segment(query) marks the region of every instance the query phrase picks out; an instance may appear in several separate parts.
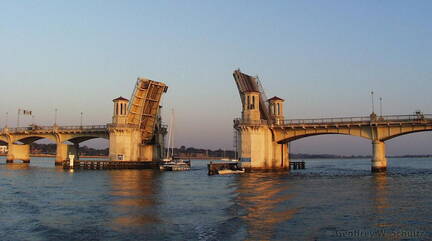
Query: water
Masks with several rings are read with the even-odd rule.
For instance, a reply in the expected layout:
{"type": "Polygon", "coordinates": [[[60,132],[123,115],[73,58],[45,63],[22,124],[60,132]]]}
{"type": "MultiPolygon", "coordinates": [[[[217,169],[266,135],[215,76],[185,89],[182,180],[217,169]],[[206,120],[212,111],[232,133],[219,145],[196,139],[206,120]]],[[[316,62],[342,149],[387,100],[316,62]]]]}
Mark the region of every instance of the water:
{"type": "Polygon", "coordinates": [[[294,170],[288,174],[264,173],[224,176],[207,176],[205,161],[192,161],[193,170],[186,172],[160,172],[148,170],[64,171],[60,168],[53,167],[53,160],[42,158],[33,158],[31,164],[4,164],[4,156],[0,159],[0,240],[7,240],[432,240],[432,159],[422,158],[390,159],[387,175],[374,175],[370,173],[370,161],[365,159],[329,160],[306,160],[307,170],[294,170]]]}

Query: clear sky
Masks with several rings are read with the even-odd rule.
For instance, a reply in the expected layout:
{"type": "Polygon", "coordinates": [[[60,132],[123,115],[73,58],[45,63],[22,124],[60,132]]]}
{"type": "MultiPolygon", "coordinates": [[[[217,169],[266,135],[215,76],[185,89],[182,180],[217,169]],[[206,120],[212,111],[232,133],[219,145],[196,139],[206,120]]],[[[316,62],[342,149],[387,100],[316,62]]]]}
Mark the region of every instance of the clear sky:
{"type": "MultiPolygon", "coordinates": [[[[112,99],[119,96],[130,97],[136,78],[141,76],[167,83],[170,88],[163,101],[166,117],[172,107],[176,110],[176,145],[182,145],[209,148],[232,148],[232,119],[240,115],[241,104],[231,72],[237,68],[251,75],[259,75],[269,96],[278,95],[286,100],[285,111],[287,118],[301,118],[343,116],[365,116],[371,112],[370,89],[374,90],[377,97],[383,97],[383,114],[408,114],[418,109],[432,114],[432,1],[330,1],[105,1],[0,1],[0,125],[4,127],[5,113],[9,111],[9,126],[15,126],[17,108],[32,109],[37,124],[52,124],[54,120],[54,109],[58,108],[59,124],[79,124],[80,112],[84,112],[84,124],[104,124],[111,121],[112,99]]],[[[358,138],[338,136],[321,136],[302,139],[293,144],[293,152],[356,154],[369,154],[371,147],[369,142],[358,138]]],[[[389,154],[418,153],[432,153],[432,133],[420,133],[389,140],[389,154]]]]}

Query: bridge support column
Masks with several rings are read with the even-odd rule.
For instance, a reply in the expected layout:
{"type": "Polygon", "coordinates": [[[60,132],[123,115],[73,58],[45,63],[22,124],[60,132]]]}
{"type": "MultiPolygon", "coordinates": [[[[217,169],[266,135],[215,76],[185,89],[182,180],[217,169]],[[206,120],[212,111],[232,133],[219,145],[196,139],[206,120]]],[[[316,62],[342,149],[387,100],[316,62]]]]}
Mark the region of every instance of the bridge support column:
{"type": "Polygon", "coordinates": [[[9,144],[8,147],[8,153],[6,162],[9,163],[13,163],[15,159],[16,160],[22,160],[24,164],[25,163],[30,163],[30,145],[23,145],[13,144],[9,144]]]}
{"type": "Polygon", "coordinates": [[[154,145],[150,144],[140,144],[140,150],[139,161],[153,161],[154,157],[154,145]]]}
{"type": "Polygon", "coordinates": [[[64,160],[65,161],[68,157],[68,146],[67,144],[57,143],[56,150],[56,154],[55,165],[62,165],[64,160]]]}
{"type": "Polygon", "coordinates": [[[77,160],[81,159],[79,157],[80,154],[79,149],[79,143],[74,143],[75,158],[73,159],[77,160]]]}
{"type": "Polygon", "coordinates": [[[374,172],[382,172],[386,171],[387,167],[386,150],[384,141],[374,140],[372,144],[373,144],[373,153],[371,171],[374,172]]]}
{"type": "Polygon", "coordinates": [[[290,158],[289,151],[290,153],[289,147],[289,143],[283,143],[281,149],[282,147],[281,160],[281,168],[288,169],[290,168],[290,158]]]}

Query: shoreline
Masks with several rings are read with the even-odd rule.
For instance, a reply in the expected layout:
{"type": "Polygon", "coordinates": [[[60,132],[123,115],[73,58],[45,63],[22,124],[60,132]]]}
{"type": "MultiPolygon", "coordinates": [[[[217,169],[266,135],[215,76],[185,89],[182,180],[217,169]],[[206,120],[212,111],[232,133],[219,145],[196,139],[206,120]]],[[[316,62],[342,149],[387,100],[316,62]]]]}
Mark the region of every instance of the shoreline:
{"type": "MultiPolygon", "coordinates": [[[[54,158],[57,156],[53,154],[30,154],[30,157],[50,157],[54,158]]],[[[109,157],[107,156],[89,156],[83,155],[79,157],[84,158],[102,158],[106,159],[109,157]]],[[[7,154],[0,154],[0,156],[7,156],[7,154]]]]}
{"type": "MultiPolygon", "coordinates": [[[[369,156],[364,156],[366,157],[299,157],[291,158],[292,160],[307,159],[364,159],[373,158],[369,156]]],[[[232,158],[224,157],[197,157],[179,156],[178,158],[182,159],[199,160],[215,160],[230,159],[232,158]]],[[[411,156],[407,155],[408,156],[387,156],[387,158],[432,158],[432,156],[414,156],[416,155],[411,156]]],[[[50,157],[54,158],[57,156],[54,154],[30,154],[30,157],[50,157]]],[[[92,156],[82,155],[81,158],[93,158],[108,159],[108,156],[92,156]]],[[[1,153],[0,156],[7,156],[7,154],[6,154],[1,153]]]]}

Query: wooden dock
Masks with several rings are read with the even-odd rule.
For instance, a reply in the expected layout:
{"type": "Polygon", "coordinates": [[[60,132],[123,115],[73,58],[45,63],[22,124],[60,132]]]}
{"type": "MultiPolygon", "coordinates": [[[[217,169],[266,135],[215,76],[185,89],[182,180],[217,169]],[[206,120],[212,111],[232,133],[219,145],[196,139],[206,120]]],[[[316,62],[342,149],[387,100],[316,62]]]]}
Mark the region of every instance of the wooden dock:
{"type": "Polygon", "coordinates": [[[290,162],[290,169],[305,169],[305,163],[304,161],[301,161],[297,162],[290,162]]]}
{"type": "Polygon", "coordinates": [[[69,170],[70,169],[83,169],[92,170],[115,169],[159,169],[159,162],[143,162],[121,161],[98,160],[75,160],[72,166],[70,162],[71,161],[67,160],[63,162],[63,169],[69,170]]]}

